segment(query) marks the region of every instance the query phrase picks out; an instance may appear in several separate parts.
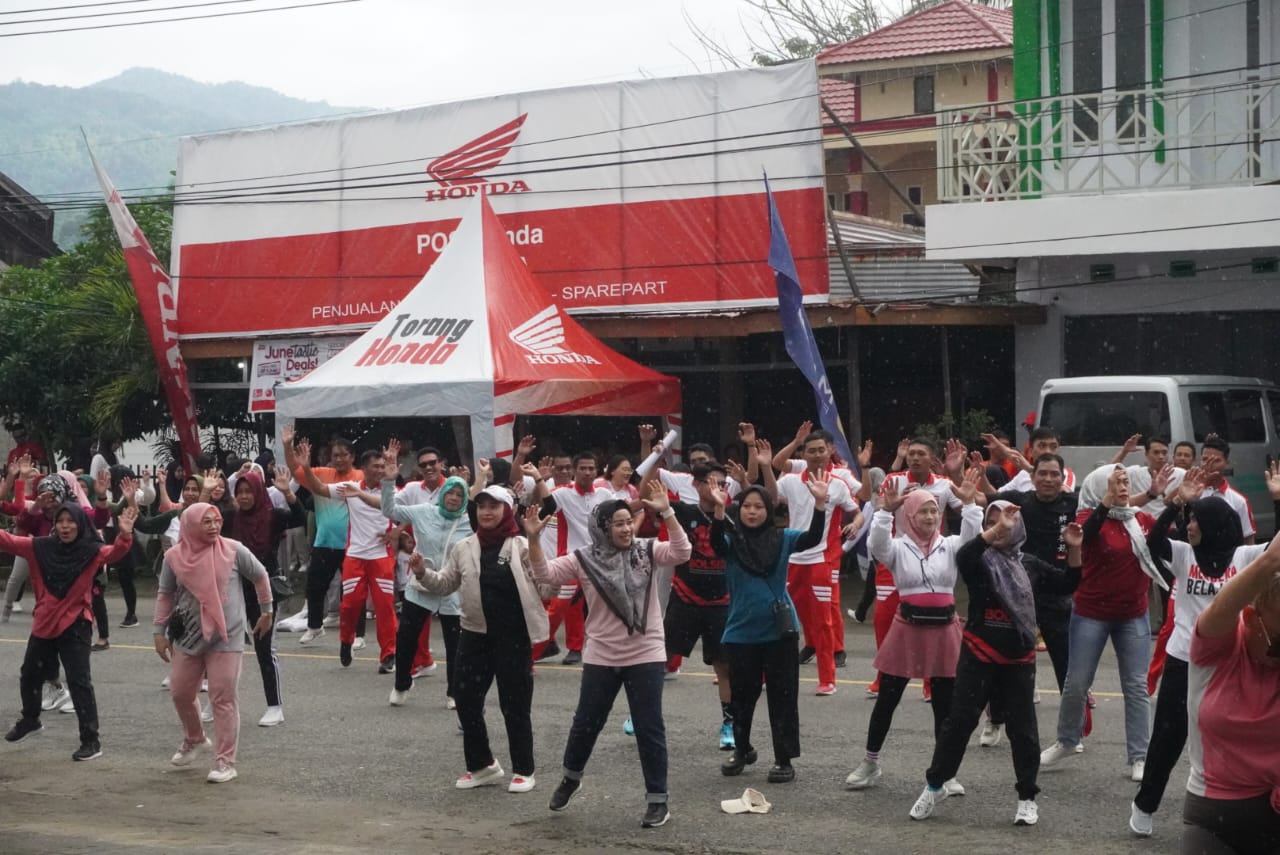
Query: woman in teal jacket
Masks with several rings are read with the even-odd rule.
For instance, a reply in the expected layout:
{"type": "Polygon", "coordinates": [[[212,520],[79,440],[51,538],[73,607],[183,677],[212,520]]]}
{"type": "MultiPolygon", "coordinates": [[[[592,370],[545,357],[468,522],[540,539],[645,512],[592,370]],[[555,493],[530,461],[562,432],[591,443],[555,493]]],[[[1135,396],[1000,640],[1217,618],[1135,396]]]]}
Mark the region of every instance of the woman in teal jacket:
{"type": "Polygon", "coordinates": [[[722,765],[723,775],[735,776],[758,758],[750,740],[752,717],[764,683],[767,699],[775,762],[766,779],[771,783],[787,783],[796,777],[790,760],[800,755],[798,705],[798,620],[786,587],[790,554],[816,546],[823,538],[828,482],[826,472],[806,481],[816,503],[809,531],[777,528],[773,522],[774,500],[762,486],[750,486],[739,497],[734,519],[726,514],[727,492],[714,491],[716,505],[711,532],[713,547],[726,561],[725,574],[731,599],[722,642],[728,659],[735,744],[735,751],[722,765]]]}

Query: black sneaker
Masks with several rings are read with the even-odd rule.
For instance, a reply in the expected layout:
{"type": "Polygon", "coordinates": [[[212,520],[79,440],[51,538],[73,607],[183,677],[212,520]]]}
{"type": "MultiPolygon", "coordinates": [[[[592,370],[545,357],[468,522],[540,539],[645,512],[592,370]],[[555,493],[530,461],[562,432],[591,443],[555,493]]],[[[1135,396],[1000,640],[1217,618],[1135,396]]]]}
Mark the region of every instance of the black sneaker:
{"type": "Polygon", "coordinates": [[[558,645],[555,641],[550,641],[544,649],[542,655],[538,657],[538,661],[554,657],[559,656],[562,652],[558,645]]]}
{"type": "Polygon", "coordinates": [[[798,661],[800,665],[808,664],[813,661],[815,653],[814,648],[807,646],[801,648],[798,661]]]}
{"type": "Polygon", "coordinates": [[[842,668],[846,667],[847,659],[847,655],[845,651],[841,650],[834,653],[834,663],[836,668],[842,668]]]}
{"type": "Polygon", "coordinates": [[[394,672],[395,668],[395,655],[388,655],[381,660],[378,670],[378,674],[389,674],[394,672]]]}
{"type": "Polygon", "coordinates": [[[134,628],[139,625],[139,621],[137,617],[133,615],[130,615],[125,617],[123,621],[119,625],[120,628],[134,628]]]}
{"type": "Polygon", "coordinates": [[[794,768],[789,764],[777,764],[772,767],[768,773],[767,780],[770,783],[789,783],[794,781],[796,776],[794,768]]]}
{"type": "Polygon", "coordinates": [[[340,643],[339,658],[343,667],[349,667],[352,662],[352,643],[340,643]]]}
{"type": "Polygon", "coordinates": [[[643,828],[654,828],[662,826],[670,819],[670,814],[668,810],[667,803],[651,802],[648,805],[641,824],[643,828]]]}
{"type": "Polygon", "coordinates": [[[6,742],[15,743],[20,742],[30,735],[43,729],[43,726],[39,719],[29,719],[24,717],[18,720],[16,724],[6,733],[5,738],[6,742]]]}
{"type": "Polygon", "coordinates": [[[735,776],[740,775],[746,766],[756,763],[758,757],[757,752],[753,749],[743,752],[735,749],[732,755],[722,762],[721,771],[724,776],[735,776]]]}
{"type": "Polygon", "coordinates": [[[95,740],[83,742],[78,750],[72,753],[72,759],[76,761],[86,761],[102,756],[102,750],[99,741],[95,740]]]}
{"type": "Polygon", "coordinates": [[[867,616],[867,607],[859,606],[854,610],[853,617],[859,623],[865,623],[867,616]]]}
{"type": "Polygon", "coordinates": [[[581,788],[581,780],[571,780],[566,777],[562,779],[550,799],[549,808],[554,811],[561,811],[565,809],[571,800],[581,788]]]}
{"type": "Polygon", "coordinates": [[[575,650],[569,650],[561,662],[562,665],[577,665],[582,663],[582,656],[581,651],[575,650]]]}

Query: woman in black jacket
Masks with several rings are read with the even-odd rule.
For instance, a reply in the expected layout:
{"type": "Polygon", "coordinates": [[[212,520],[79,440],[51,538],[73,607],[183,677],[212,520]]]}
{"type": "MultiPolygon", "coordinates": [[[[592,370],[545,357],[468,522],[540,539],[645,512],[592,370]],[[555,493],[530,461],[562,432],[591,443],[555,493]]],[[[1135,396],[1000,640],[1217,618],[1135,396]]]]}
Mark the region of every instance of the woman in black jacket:
{"type": "Polygon", "coordinates": [[[939,731],[931,764],[926,773],[926,787],[910,812],[912,819],[923,820],[932,815],[936,803],[948,795],[942,784],[957,775],[969,740],[987,703],[995,701],[1002,709],[1012,749],[1018,798],[1015,825],[1034,825],[1038,819],[1036,779],[1039,767],[1039,739],[1034,707],[1036,627],[1035,606],[1037,593],[1069,593],[1078,583],[1082,557],[1083,530],[1073,522],[1063,531],[1068,567],[1066,573],[1020,550],[1027,536],[1016,504],[997,500],[986,509],[987,530],[960,548],[956,566],[969,591],[969,605],[950,713],[939,731]]]}

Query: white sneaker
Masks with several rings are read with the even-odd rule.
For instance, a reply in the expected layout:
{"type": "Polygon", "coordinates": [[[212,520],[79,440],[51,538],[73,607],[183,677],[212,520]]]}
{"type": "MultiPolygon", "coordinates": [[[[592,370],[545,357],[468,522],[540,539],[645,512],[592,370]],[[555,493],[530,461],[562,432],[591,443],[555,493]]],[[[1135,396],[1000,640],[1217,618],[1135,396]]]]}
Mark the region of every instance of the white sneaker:
{"type": "Polygon", "coordinates": [[[677,668],[673,671],[666,671],[664,674],[664,681],[673,681],[679,678],[681,672],[681,668],[677,668]]]}
{"type": "Polygon", "coordinates": [[[172,756],[170,761],[173,766],[182,767],[188,766],[195,760],[198,755],[211,748],[212,744],[210,740],[206,737],[201,743],[191,744],[184,740],[176,753],[172,756]]]}
{"type": "Polygon", "coordinates": [[[206,723],[214,721],[214,716],[212,707],[212,703],[205,705],[202,704],[201,717],[201,721],[206,723]]]}
{"type": "Polygon", "coordinates": [[[1038,687],[1034,690],[1033,699],[1033,704],[1037,705],[1041,703],[1041,693],[1038,687]]]}
{"type": "Polygon", "coordinates": [[[365,639],[362,637],[356,637],[352,645],[352,650],[355,651],[366,649],[367,645],[365,639]]]}
{"type": "Polygon", "coordinates": [[[1004,725],[995,723],[988,719],[981,733],[979,743],[983,747],[993,747],[998,745],[1002,740],[1004,725]]]}
{"type": "Polygon", "coordinates": [[[1055,768],[1066,759],[1073,758],[1078,753],[1073,746],[1069,746],[1060,741],[1056,741],[1049,747],[1041,752],[1040,769],[1045,770],[1055,768]]]}
{"type": "Polygon", "coordinates": [[[22,613],[24,610],[20,601],[15,601],[13,604],[11,609],[12,613],[22,613]]]}
{"type": "Polygon", "coordinates": [[[1086,747],[1082,741],[1076,745],[1074,749],[1074,753],[1079,754],[1084,753],[1086,747]]]}
{"type": "Polygon", "coordinates": [[[434,674],[438,668],[438,664],[433,661],[430,665],[424,666],[413,670],[411,674],[412,679],[418,679],[418,678],[434,674]]]}
{"type": "Polygon", "coordinates": [[[211,783],[224,783],[232,781],[238,776],[235,767],[228,764],[224,761],[219,761],[208,774],[206,780],[211,783]]]}
{"type": "Polygon", "coordinates": [[[871,787],[881,778],[882,772],[879,762],[865,759],[846,778],[846,788],[852,790],[859,790],[871,787]]]}
{"type": "Polygon", "coordinates": [[[522,793],[531,791],[535,785],[535,779],[533,775],[525,776],[517,775],[513,775],[508,786],[508,792],[515,793],[522,793]]]}
{"type": "Polygon", "coordinates": [[[307,645],[325,635],[325,629],[322,627],[317,629],[308,628],[300,637],[298,642],[302,645],[307,645]]]}
{"type": "Polygon", "coordinates": [[[57,708],[59,713],[66,714],[74,714],[76,711],[73,700],[68,693],[67,697],[57,708]]]}
{"type": "Polygon", "coordinates": [[[1129,827],[1134,835],[1144,837],[1150,837],[1153,833],[1153,814],[1147,813],[1141,810],[1136,804],[1131,804],[1131,816],[1129,822],[1129,827]]]}
{"type": "Polygon", "coordinates": [[[208,693],[208,679],[203,679],[201,683],[200,690],[201,693],[208,693]]]}
{"type": "Polygon", "coordinates": [[[50,711],[60,707],[64,703],[70,701],[70,694],[68,689],[64,686],[56,686],[46,683],[43,689],[42,711],[50,711]]]}
{"type": "Polygon", "coordinates": [[[947,796],[962,796],[966,795],[966,791],[964,787],[958,780],[953,778],[945,781],[942,788],[945,792],[947,796]]]}
{"type": "Polygon", "coordinates": [[[161,688],[165,689],[169,689],[170,685],[170,677],[166,676],[161,683],[161,688]]]}
{"type": "Polygon", "coordinates": [[[257,724],[261,727],[272,727],[284,723],[283,711],[281,706],[269,706],[257,724]]]}
{"type": "Polygon", "coordinates": [[[498,784],[505,775],[504,771],[495,759],[490,765],[473,773],[469,771],[455,781],[456,789],[471,789],[483,786],[498,784]]]}
{"type": "Polygon", "coordinates": [[[339,626],[340,622],[339,616],[335,615],[326,615],[322,621],[322,628],[335,628],[339,626]]]}
{"type": "Polygon", "coordinates": [[[937,804],[949,796],[945,788],[934,791],[927,785],[909,812],[910,817],[915,820],[926,820],[932,815],[937,804]]]}
{"type": "Polygon", "coordinates": [[[389,701],[389,705],[397,707],[403,706],[407,698],[408,692],[396,690],[393,686],[390,692],[389,701]]]}
{"type": "Polygon", "coordinates": [[[1132,781],[1138,783],[1142,783],[1145,770],[1145,759],[1140,759],[1135,761],[1126,768],[1125,774],[1132,781]]]}
{"type": "Polygon", "coordinates": [[[1014,823],[1015,826],[1031,826],[1037,824],[1038,820],[1038,810],[1037,803],[1033,800],[1019,800],[1017,806],[1014,823]]]}
{"type": "Polygon", "coordinates": [[[456,710],[456,702],[454,698],[446,696],[446,710],[456,710]]]}

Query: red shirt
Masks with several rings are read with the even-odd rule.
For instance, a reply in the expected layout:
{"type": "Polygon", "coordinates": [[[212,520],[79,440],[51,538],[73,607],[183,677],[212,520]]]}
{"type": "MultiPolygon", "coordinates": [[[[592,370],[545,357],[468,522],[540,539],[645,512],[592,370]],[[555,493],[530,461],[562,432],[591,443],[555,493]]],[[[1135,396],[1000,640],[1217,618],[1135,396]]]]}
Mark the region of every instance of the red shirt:
{"type": "Polygon", "coordinates": [[[30,580],[35,593],[36,603],[32,619],[32,636],[44,639],[57,638],[80,617],[92,620],[92,584],[98,570],[102,565],[117,562],[126,556],[132,544],[132,536],[118,536],[114,543],[100,548],[97,556],[81,573],[65,597],[60,599],[52,595],[45,586],[42,573],[33,548],[33,538],[13,535],[0,530],[0,551],[26,558],[30,566],[30,580]]]}
{"type": "MultiPolygon", "coordinates": [[[[1082,550],[1083,564],[1080,583],[1074,595],[1074,610],[1080,616],[1102,621],[1128,620],[1144,616],[1148,609],[1148,592],[1151,580],[1143,570],[1133,550],[1129,535],[1122,522],[1108,518],[1103,524],[1096,540],[1086,540],[1082,550]]],[[[1155,523],[1154,517],[1138,511],[1136,518],[1144,533],[1149,532],[1155,523]]],[[[1076,521],[1083,526],[1092,514],[1093,510],[1080,510],[1076,521]]]]}

